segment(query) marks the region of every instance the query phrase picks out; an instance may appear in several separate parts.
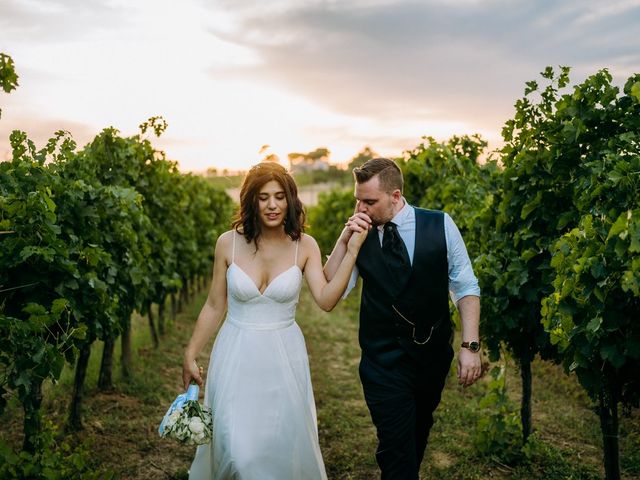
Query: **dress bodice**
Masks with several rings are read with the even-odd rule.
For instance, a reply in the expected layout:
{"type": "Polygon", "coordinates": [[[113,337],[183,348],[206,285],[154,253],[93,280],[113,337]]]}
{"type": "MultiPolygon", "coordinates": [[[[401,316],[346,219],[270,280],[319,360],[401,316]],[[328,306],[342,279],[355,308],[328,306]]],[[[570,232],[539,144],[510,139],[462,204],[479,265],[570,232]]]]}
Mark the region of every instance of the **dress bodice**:
{"type": "Polygon", "coordinates": [[[283,328],[290,325],[294,322],[296,307],[302,282],[302,273],[299,267],[295,265],[277,275],[261,294],[252,278],[234,262],[228,267],[227,272],[228,309],[227,320],[239,327],[253,329],[272,329],[283,328]]]}

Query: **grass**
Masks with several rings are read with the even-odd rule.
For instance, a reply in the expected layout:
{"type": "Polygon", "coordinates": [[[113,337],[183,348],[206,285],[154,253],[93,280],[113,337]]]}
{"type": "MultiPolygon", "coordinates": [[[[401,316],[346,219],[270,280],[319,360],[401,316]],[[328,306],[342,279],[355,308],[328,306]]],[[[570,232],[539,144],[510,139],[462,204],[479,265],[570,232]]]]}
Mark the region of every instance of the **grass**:
{"type": "MultiPolygon", "coordinates": [[[[478,418],[488,413],[479,408],[479,402],[489,390],[489,379],[485,378],[472,387],[464,389],[456,385],[454,364],[439,407],[421,472],[423,479],[603,479],[599,422],[586,395],[573,377],[566,376],[558,366],[536,360],[533,366],[533,412],[534,438],[519,462],[508,464],[495,456],[479,454],[472,441],[478,418]]],[[[167,407],[181,390],[181,368],[182,354],[205,296],[202,291],[169,328],[159,350],[152,349],[146,320],[137,316],[132,320],[134,362],[132,379],[125,381],[119,377],[119,346],[114,367],[114,391],[103,393],[95,389],[102,347],[98,342],[93,349],[87,378],[84,408],[84,430],[72,438],[89,443],[95,467],[112,471],[120,479],[186,479],[194,449],[157,437],[157,427],[167,407]]],[[[380,478],[374,457],[376,439],[358,378],[359,348],[357,338],[358,299],[355,291],[329,315],[316,307],[305,287],[302,292],[297,317],[306,339],[317,407],[321,447],[329,479],[372,479],[380,478]]],[[[640,417],[637,411],[620,419],[620,453],[623,479],[640,478],[640,417]]],[[[43,408],[45,415],[59,425],[63,424],[70,396],[73,372],[66,368],[58,385],[47,385],[43,408]]],[[[22,413],[13,398],[1,418],[0,437],[18,447],[21,442],[22,413]]],[[[507,386],[510,399],[517,408],[520,396],[520,377],[512,362],[507,361],[507,386]]],[[[206,366],[212,341],[201,354],[200,363],[206,366]]]]}

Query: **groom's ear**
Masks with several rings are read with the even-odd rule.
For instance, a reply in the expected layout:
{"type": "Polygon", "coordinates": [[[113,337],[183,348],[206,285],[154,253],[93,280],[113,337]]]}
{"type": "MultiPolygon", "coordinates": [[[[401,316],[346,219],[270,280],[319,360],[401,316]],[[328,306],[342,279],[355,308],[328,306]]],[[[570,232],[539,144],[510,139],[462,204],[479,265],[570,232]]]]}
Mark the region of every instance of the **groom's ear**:
{"type": "Polygon", "coordinates": [[[394,202],[398,202],[401,201],[402,197],[402,193],[399,189],[395,189],[391,194],[392,198],[394,202]]]}

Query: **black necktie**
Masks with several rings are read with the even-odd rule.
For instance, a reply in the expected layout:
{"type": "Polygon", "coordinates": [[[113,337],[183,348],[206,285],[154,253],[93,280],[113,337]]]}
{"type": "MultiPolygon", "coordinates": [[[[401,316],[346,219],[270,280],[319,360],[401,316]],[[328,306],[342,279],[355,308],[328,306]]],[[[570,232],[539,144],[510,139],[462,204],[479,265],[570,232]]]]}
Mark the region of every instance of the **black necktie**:
{"type": "Polygon", "coordinates": [[[385,260],[390,270],[396,281],[401,282],[411,273],[411,267],[409,257],[406,247],[400,236],[396,225],[392,222],[385,223],[382,244],[382,249],[385,260]]]}

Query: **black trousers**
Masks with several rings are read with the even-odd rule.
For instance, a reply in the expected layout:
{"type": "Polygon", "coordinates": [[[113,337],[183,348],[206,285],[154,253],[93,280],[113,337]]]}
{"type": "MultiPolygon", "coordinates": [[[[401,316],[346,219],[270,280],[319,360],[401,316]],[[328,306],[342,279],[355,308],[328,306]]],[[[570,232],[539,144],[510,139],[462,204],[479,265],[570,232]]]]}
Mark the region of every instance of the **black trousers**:
{"type": "Polygon", "coordinates": [[[390,366],[382,366],[363,352],[359,370],[365,398],[373,422],[377,430],[378,444],[376,459],[381,471],[381,480],[417,480],[420,465],[424,455],[430,430],[433,424],[433,413],[440,401],[445,382],[453,357],[453,350],[449,342],[442,342],[438,345],[432,345],[427,360],[418,361],[404,351],[399,360],[390,366]]]}

